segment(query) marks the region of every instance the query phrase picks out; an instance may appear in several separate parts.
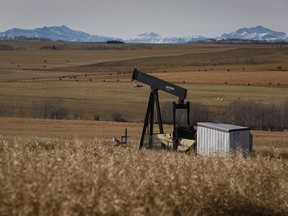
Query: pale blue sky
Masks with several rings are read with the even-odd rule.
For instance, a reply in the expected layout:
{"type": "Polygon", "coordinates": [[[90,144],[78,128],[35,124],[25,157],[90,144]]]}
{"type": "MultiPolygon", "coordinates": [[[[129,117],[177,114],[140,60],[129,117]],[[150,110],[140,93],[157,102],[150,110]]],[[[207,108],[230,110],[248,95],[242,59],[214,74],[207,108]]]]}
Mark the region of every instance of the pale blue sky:
{"type": "Polygon", "coordinates": [[[223,33],[229,33],[243,27],[254,27],[257,25],[262,25],[276,31],[282,31],[288,33],[288,17],[287,12],[288,4],[288,0],[101,0],[5,0],[1,0],[0,7],[0,30],[1,32],[14,27],[29,29],[46,26],[65,25],[75,30],[84,31],[91,34],[119,37],[125,39],[132,37],[145,32],[155,32],[163,36],[182,36],[201,35],[209,37],[219,36],[223,33]]]}

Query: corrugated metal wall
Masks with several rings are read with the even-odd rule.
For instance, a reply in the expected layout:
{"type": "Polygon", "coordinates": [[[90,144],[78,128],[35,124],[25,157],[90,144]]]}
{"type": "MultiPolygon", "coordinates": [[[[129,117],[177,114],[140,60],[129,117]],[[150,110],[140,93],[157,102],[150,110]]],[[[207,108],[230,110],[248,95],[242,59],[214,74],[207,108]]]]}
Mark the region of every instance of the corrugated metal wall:
{"type": "Polygon", "coordinates": [[[198,126],[197,133],[197,154],[209,156],[215,154],[227,154],[229,151],[229,134],[222,131],[219,131],[212,129],[198,126]]]}
{"type": "Polygon", "coordinates": [[[232,151],[237,149],[241,149],[244,155],[250,152],[252,145],[250,130],[246,130],[227,132],[207,127],[199,126],[198,124],[197,133],[197,154],[201,155],[210,156],[216,154],[222,154],[227,155],[232,151]]]}

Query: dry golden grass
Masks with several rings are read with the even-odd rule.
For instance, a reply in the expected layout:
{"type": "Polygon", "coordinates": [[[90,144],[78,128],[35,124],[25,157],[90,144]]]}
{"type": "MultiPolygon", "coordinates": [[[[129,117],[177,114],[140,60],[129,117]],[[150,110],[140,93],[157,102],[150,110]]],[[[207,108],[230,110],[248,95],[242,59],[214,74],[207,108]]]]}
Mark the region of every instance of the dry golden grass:
{"type": "Polygon", "coordinates": [[[73,139],[47,138],[0,135],[0,215],[283,215],[288,214],[288,181],[288,166],[287,159],[258,155],[245,159],[238,155],[229,157],[198,157],[191,155],[156,151],[138,150],[138,143],[130,141],[127,148],[113,147],[109,141],[94,139],[73,139]]]}
{"type": "MultiPolygon", "coordinates": [[[[142,129],[143,125],[139,123],[126,123],[122,122],[102,121],[95,121],[73,120],[49,120],[39,119],[17,118],[6,118],[0,117],[0,134],[7,136],[19,136],[29,137],[34,136],[47,138],[52,137],[71,140],[76,138],[85,139],[92,139],[96,138],[101,139],[112,140],[113,137],[118,137],[122,136],[125,128],[127,128],[130,141],[140,139],[142,129]]],[[[169,126],[164,126],[168,128],[169,130],[169,126]]]]}
{"type": "MultiPolygon", "coordinates": [[[[139,140],[143,124],[87,121],[48,120],[13,118],[0,118],[0,193],[0,215],[13,215],[17,214],[28,215],[34,214],[47,215],[112,215],[204,215],[226,214],[250,215],[280,215],[287,214],[287,210],[288,146],[288,132],[263,132],[253,131],[255,152],[253,157],[245,159],[239,156],[225,158],[221,157],[212,158],[196,157],[192,154],[177,154],[169,152],[138,150],[139,140]],[[129,143],[127,148],[115,147],[110,139],[114,136],[121,136],[124,129],[128,127],[129,143]]],[[[172,127],[164,126],[168,130],[172,127]]]]}

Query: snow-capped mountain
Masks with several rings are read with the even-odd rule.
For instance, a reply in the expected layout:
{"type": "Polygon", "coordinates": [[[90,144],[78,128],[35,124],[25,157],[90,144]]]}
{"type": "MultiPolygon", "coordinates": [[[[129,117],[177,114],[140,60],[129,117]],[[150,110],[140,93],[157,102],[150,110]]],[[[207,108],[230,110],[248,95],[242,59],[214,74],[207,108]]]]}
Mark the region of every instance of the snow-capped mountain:
{"type": "Polygon", "coordinates": [[[105,42],[109,40],[117,40],[116,38],[97,35],[91,35],[87,33],[79,31],[76,31],[69,28],[64,25],[60,26],[56,26],[39,28],[29,30],[25,29],[14,28],[0,33],[0,38],[5,39],[12,39],[12,40],[20,37],[33,38],[43,38],[48,39],[54,41],[80,42],[105,42]]]}
{"type": "Polygon", "coordinates": [[[231,39],[251,40],[262,41],[271,41],[269,42],[278,41],[287,41],[288,39],[288,38],[287,34],[283,32],[279,32],[273,31],[269,29],[262,26],[255,26],[257,27],[245,28],[241,28],[235,32],[233,32],[228,34],[224,34],[219,38],[222,39],[226,39],[224,40],[231,39]]]}
{"type": "Polygon", "coordinates": [[[165,44],[170,43],[174,44],[181,43],[194,42],[205,41],[208,39],[203,36],[199,36],[181,37],[163,37],[153,32],[149,32],[151,33],[147,33],[141,34],[131,39],[125,41],[125,42],[130,43],[152,43],[161,44],[159,43],[165,44]]]}
{"type": "Polygon", "coordinates": [[[258,26],[249,28],[242,28],[234,32],[227,34],[223,34],[222,36],[214,38],[207,38],[203,36],[175,37],[164,37],[152,32],[148,33],[141,34],[137,36],[127,40],[123,40],[119,38],[112,37],[99,35],[91,35],[87,33],[73,30],[63,25],[61,26],[57,26],[38,28],[29,30],[16,28],[11,29],[4,32],[0,32],[0,40],[16,40],[20,38],[31,39],[46,39],[54,41],[81,42],[95,42],[120,41],[128,43],[169,43],[173,44],[193,42],[209,42],[227,40],[233,40],[231,39],[242,40],[262,41],[275,42],[284,41],[288,42],[288,36],[286,33],[282,32],[273,31],[269,29],[262,26],[258,26]]]}

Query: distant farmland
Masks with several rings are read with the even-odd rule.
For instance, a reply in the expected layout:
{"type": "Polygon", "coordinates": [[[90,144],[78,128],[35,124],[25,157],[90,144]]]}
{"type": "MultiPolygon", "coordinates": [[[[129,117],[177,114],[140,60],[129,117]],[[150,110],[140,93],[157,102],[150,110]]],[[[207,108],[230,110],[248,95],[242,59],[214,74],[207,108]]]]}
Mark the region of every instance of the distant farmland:
{"type": "MultiPolygon", "coordinates": [[[[188,89],[188,100],[195,103],[199,103],[208,107],[212,114],[217,116],[221,109],[236,100],[260,102],[266,104],[279,104],[286,103],[288,91],[288,55],[286,45],[223,45],[201,44],[161,45],[112,44],[32,42],[2,42],[6,45],[12,46],[14,50],[0,51],[0,87],[1,91],[0,96],[1,101],[0,116],[16,116],[42,118],[44,106],[48,103],[57,104],[61,103],[66,110],[64,118],[73,119],[92,119],[111,120],[114,113],[120,113],[127,121],[138,122],[143,119],[149,92],[149,86],[142,89],[131,89],[135,83],[130,81],[133,69],[137,68],[152,75],[171,82],[177,83],[188,89]],[[42,49],[51,46],[60,47],[56,50],[42,49]],[[220,101],[216,99],[220,98],[224,99],[220,101]]],[[[161,102],[176,100],[172,96],[161,93],[161,102]]]]}

